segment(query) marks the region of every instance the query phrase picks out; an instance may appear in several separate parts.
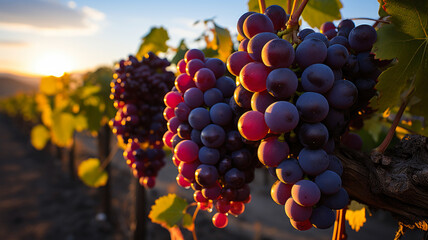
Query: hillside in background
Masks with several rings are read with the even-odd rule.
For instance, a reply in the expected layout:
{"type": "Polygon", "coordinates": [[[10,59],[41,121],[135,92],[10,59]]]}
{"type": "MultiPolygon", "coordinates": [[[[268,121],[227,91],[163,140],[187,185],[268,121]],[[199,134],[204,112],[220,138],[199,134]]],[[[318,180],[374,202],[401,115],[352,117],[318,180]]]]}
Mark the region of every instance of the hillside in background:
{"type": "Polygon", "coordinates": [[[0,73],[0,97],[6,97],[11,96],[19,92],[29,92],[36,91],[38,90],[38,86],[40,79],[40,77],[32,77],[20,75],[11,74],[7,73],[0,73]]]}

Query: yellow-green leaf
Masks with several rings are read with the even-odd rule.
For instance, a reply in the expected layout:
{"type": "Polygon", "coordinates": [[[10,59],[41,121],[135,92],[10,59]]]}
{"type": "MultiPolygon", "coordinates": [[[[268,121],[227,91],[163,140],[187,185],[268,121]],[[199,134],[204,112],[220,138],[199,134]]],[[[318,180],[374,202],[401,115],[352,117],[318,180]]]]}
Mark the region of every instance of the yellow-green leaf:
{"type": "Polygon", "coordinates": [[[194,225],[192,217],[190,214],[186,213],[187,214],[184,214],[182,221],[182,226],[190,231],[193,231],[195,226],[194,225]]]}
{"type": "Polygon", "coordinates": [[[163,226],[170,228],[176,225],[181,222],[185,214],[185,210],[188,204],[186,200],[177,196],[176,194],[168,194],[167,196],[163,196],[157,199],[151,209],[149,216],[152,222],[157,223],[163,226]]]}
{"type": "Polygon", "coordinates": [[[78,168],[78,175],[81,180],[87,185],[91,187],[98,187],[105,186],[109,177],[106,171],[100,167],[100,160],[96,158],[90,158],[86,160],[81,162],[78,168]]]}
{"type": "Polygon", "coordinates": [[[341,20],[341,15],[340,10],[343,6],[340,0],[309,0],[302,14],[303,19],[312,27],[320,28],[322,24],[328,21],[341,20]]]}
{"type": "Polygon", "coordinates": [[[41,92],[47,95],[54,95],[57,91],[57,82],[60,81],[59,78],[52,76],[48,76],[46,77],[42,77],[41,80],[39,88],[40,88],[40,92],[41,92]]]}
{"type": "Polygon", "coordinates": [[[217,39],[218,44],[218,48],[217,50],[219,55],[219,59],[225,62],[231,53],[233,49],[233,44],[229,30],[221,27],[214,23],[215,31],[215,35],[217,39]]]}
{"type": "Polygon", "coordinates": [[[366,205],[362,204],[359,203],[353,200],[352,200],[346,211],[345,219],[347,220],[352,229],[358,232],[362,226],[363,226],[366,221],[366,205]]]}
{"type": "Polygon", "coordinates": [[[75,130],[79,132],[84,130],[88,128],[88,122],[87,118],[84,114],[80,114],[75,117],[75,130]]]}
{"type": "Polygon", "coordinates": [[[147,53],[151,51],[157,54],[159,52],[166,52],[168,49],[166,42],[169,38],[167,30],[162,27],[157,28],[153,27],[147,35],[143,37],[142,42],[136,55],[136,57],[140,59],[147,53]]]}
{"type": "Polygon", "coordinates": [[[49,141],[50,137],[49,130],[44,126],[40,124],[32,128],[31,133],[31,142],[34,148],[35,148],[38,150],[42,150],[45,146],[48,141],[49,141]]]}
{"type": "MultiPolygon", "coordinates": [[[[302,14],[303,19],[312,27],[320,27],[324,23],[328,21],[338,20],[341,19],[341,15],[340,10],[343,6],[340,0],[309,0],[302,14]]],[[[267,7],[271,5],[278,5],[284,8],[287,13],[287,1],[279,0],[266,0],[265,2],[267,7]]],[[[248,0],[248,11],[260,12],[258,0],[248,0]]]]}
{"type": "Polygon", "coordinates": [[[52,116],[52,139],[56,145],[63,147],[68,145],[72,141],[73,133],[75,129],[75,121],[74,123],[75,118],[74,117],[71,113],[55,111],[52,116]]]}

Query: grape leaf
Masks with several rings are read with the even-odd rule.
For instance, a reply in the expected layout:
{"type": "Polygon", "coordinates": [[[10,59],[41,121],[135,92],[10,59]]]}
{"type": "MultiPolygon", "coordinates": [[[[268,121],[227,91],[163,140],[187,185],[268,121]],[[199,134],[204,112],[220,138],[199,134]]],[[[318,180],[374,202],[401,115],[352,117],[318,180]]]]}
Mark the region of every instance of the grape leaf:
{"type": "Polygon", "coordinates": [[[184,56],[188,49],[188,48],[185,43],[184,39],[182,39],[179,44],[178,48],[176,49],[176,53],[172,60],[171,59],[171,63],[176,64],[182,59],[184,59],[184,56]]]}
{"type": "Polygon", "coordinates": [[[185,215],[185,210],[188,204],[186,200],[177,196],[176,194],[168,194],[167,196],[163,196],[157,199],[151,209],[149,216],[152,222],[157,223],[163,226],[170,228],[176,225],[178,225],[185,215]]]}
{"type": "MultiPolygon", "coordinates": [[[[422,116],[428,119],[428,107],[426,103],[428,100],[428,87],[424,77],[428,75],[428,55],[427,51],[428,41],[428,1],[406,1],[390,0],[383,2],[382,8],[390,15],[391,24],[382,26],[378,31],[378,41],[374,44],[373,51],[377,59],[397,59],[396,63],[385,71],[379,76],[376,88],[380,93],[378,97],[372,99],[371,105],[380,111],[385,111],[401,104],[401,97],[405,91],[414,88],[411,101],[409,105],[410,113],[416,115],[422,116]]],[[[423,130],[418,133],[424,134],[423,130]]]]}
{"type": "MultiPolygon", "coordinates": [[[[303,19],[312,27],[320,27],[324,23],[328,21],[338,20],[341,19],[341,15],[340,10],[343,6],[340,0],[309,0],[302,14],[303,19]]],[[[273,5],[278,5],[282,7],[287,11],[286,1],[274,0],[266,0],[266,7],[273,5]]],[[[258,0],[248,0],[248,11],[259,12],[258,0]]]]}
{"type": "Polygon", "coordinates": [[[217,50],[219,55],[218,58],[225,62],[233,50],[233,44],[229,30],[221,27],[214,23],[215,31],[215,37],[217,41],[217,50]]]}
{"type": "Polygon", "coordinates": [[[52,117],[52,139],[55,144],[61,147],[63,147],[71,143],[74,131],[75,130],[74,117],[71,113],[66,112],[54,111],[52,117]]]}
{"type": "Polygon", "coordinates": [[[78,168],[78,175],[81,180],[88,186],[97,188],[98,187],[105,186],[107,182],[108,178],[108,173],[101,168],[100,165],[100,160],[97,158],[90,158],[86,160],[81,162],[78,168]]]}
{"type": "Polygon", "coordinates": [[[359,203],[353,200],[352,200],[346,211],[345,219],[347,220],[352,229],[358,232],[362,226],[363,226],[366,221],[366,213],[365,215],[366,209],[366,205],[362,204],[359,203]]]}
{"type": "Polygon", "coordinates": [[[195,226],[194,225],[193,220],[191,215],[187,213],[185,213],[182,220],[182,226],[190,231],[193,231],[195,226]]]}
{"type": "Polygon", "coordinates": [[[137,58],[142,59],[143,56],[147,53],[151,51],[155,53],[156,54],[159,52],[166,52],[168,49],[166,42],[169,38],[167,30],[162,27],[158,28],[154,27],[152,28],[151,28],[150,32],[142,38],[142,42],[136,55],[137,58]]]}
{"type": "Polygon", "coordinates": [[[341,20],[341,15],[340,10],[343,6],[340,0],[312,0],[307,3],[305,8],[302,13],[303,18],[311,27],[315,27],[319,28],[324,23],[328,21],[341,20]]]}
{"type": "Polygon", "coordinates": [[[57,83],[59,80],[59,78],[52,76],[48,76],[46,77],[42,77],[40,82],[39,89],[41,93],[48,95],[53,95],[58,91],[57,87],[57,83]]]}
{"type": "Polygon", "coordinates": [[[31,133],[31,142],[34,148],[35,148],[38,150],[42,150],[45,146],[48,141],[49,141],[50,137],[49,130],[44,126],[40,124],[32,128],[31,133]]]}

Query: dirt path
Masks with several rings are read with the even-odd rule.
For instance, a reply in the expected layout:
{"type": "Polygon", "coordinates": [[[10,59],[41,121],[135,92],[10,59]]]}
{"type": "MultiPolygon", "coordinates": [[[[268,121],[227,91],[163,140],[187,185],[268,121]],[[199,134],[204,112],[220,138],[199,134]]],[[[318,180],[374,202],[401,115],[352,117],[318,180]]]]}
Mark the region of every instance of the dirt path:
{"type": "Polygon", "coordinates": [[[47,151],[37,151],[32,148],[29,142],[28,137],[18,130],[16,125],[9,119],[0,114],[0,239],[14,240],[61,239],[71,240],[76,239],[108,239],[110,228],[103,223],[95,221],[94,201],[89,195],[84,186],[72,182],[61,171],[58,159],[53,159],[47,151]]]}

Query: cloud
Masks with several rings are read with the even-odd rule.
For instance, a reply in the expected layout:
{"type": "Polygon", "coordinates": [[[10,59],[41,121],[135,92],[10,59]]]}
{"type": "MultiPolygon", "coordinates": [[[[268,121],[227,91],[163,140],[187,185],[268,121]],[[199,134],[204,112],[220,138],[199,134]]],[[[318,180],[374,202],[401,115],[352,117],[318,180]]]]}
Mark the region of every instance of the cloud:
{"type": "Polygon", "coordinates": [[[81,35],[90,34],[98,30],[100,24],[105,18],[105,14],[95,9],[85,6],[78,8],[75,2],[71,1],[67,3],[63,3],[56,0],[0,0],[0,27],[12,31],[33,31],[45,34],[56,35],[81,35]]]}
{"type": "Polygon", "coordinates": [[[28,43],[27,42],[11,40],[1,40],[0,38],[0,47],[23,47],[28,45],[28,43]]]}

